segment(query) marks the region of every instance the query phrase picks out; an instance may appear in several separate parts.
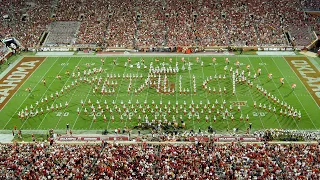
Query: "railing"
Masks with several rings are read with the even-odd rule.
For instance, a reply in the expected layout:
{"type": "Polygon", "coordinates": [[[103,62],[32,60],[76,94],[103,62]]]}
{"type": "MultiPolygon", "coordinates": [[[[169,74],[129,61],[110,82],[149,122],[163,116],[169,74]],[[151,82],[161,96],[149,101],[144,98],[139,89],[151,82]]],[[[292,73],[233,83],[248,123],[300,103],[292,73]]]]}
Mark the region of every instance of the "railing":
{"type": "Polygon", "coordinates": [[[314,48],[314,46],[318,40],[318,37],[315,31],[312,32],[314,33],[312,33],[315,39],[316,40],[313,40],[311,44],[307,46],[307,49],[310,50],[313,46],[314,48]]]}
{"type": "MultiPolygon", "coordinates": [[[[132,52],[132,51],[136,52],[141,51],[139,52],[177,52],[186,53],[188,49],[191,49],[191,53],[195,52],[197,48],[197,52],[206,51],[226,51],[232,49],[232,50],[236,50],[242,48],[244,52],[245,51],[252,51],[250,50],[257,51],[287,51],[300,50],[304,48],[304,46],[295,46],[297,47],[289,46],[235,46],[211,46],[203,47],[187,46],[165,47],[164,46],[158,47],[153,47],[154,51],[150,51],[150,47],[141,47],[137,50],[132,47],[106,47],[102,48],[96,45],[92,44],[93,45],[59,45],[47,47],[33,48],[33,50],[38,51],[77,51],[83,49],[97,50],[98,49],[103,51],[104,52],[123,52],[128,51],[132,52]],[[173,51],[173,49],[177,50],[173,51]]],[[[311,44],[315,44],[315,40],[311,43],[311,44]]]]}
{"type": "Polygon", "coordinates": [[[8,48],[6,48],[6,51],[0,53],[3,53],[1,54],[0,55],[0,64],[1,64],[7,60],[5,59],[7,59],[12,55],[12,51],[8,48]]]}

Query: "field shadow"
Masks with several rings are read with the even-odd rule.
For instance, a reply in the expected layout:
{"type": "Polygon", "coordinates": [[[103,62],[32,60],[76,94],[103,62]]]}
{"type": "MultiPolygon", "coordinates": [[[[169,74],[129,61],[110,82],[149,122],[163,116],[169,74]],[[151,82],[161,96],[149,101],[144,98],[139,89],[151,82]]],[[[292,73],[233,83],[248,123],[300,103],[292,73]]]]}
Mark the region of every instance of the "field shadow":
{"type": "Polygon", "coordinates": [[[288,97],[289,95],[293,93],[293,90],[288,93],[289,94],[284,95],[284,97],[288,97]]]}

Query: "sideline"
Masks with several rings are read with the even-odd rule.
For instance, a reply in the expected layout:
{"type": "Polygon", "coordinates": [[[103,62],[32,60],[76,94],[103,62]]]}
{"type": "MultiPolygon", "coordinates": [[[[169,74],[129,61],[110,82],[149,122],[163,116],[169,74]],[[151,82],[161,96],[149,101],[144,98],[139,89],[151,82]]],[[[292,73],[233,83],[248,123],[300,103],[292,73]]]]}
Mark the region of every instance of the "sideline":
{"type": "Polygon", "coordinates": [[[319,72],[320,70],[320,63],[318,62],[320,59],[320,58],[307,57],[309,60],[315,67],[319,72]]]}
{"type": "Polygon", "coordinates": [[[11,71],[11,70],[25,57],[22,56],[18,57],[17,61],[16,59],[10,66],[8,66],[0,75],[0,79],[2,79],[6,74],[7,76],[7,73],[11,71]]]}
{"type": "MultiPolygon", "coordinates": [[[[181,145],[196,144],[196,142],[188,141],[105,141],[103,142],[111,144],[130,145],[142,145],[146,144],[155,145],[181,145]]],[[[82,145],[91,145],[102,144],[102,141],[55,141],[54,144],[60,144],[75,145],[73,144],[82,145]]],[[[267,141],[267,143],[272,144],[319,144],[319,142],[315,141],[267,141]]],[[[262,144],[266,143],[262,141],[258,142],[253,141],[249,142],[234,141],[222,142],[216,142],[213,141],[209,142],[201,142],[201,144],[206,144],[210,143],[217,144],[230,144],[234,143],[243,144],[262,144]]],[[[6,141],[4,142],[0,140],[0,144],[15,144],[13,143],[22,144],[45,144],[49,145],[51,143],[47,142],[23,142],[25,141],[19,142],[10,142],[6,141]]],[[[1,134],[0,134],[1,137],[3,135],[1,134]]],[[[10,136],[14,137],[11,135],[10,135],[10,136]]]]}

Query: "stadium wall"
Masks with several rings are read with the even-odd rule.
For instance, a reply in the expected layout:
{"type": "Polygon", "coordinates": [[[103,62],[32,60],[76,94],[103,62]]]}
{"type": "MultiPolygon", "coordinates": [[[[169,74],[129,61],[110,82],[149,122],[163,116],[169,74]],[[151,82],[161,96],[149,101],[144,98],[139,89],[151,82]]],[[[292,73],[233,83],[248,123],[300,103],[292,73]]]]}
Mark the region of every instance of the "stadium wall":
{"type": "Polygon", "coordinates": [[[243,51],[289,51],[300,50],[304,48],[305,47],[295,47],[295,48],[291,46],[250,46],[246,47],[234,46],[226,46],[204,47],[158,47],[152,48],[153,50],[149,48],[139,48],[139,50],[138,50],[131,48],[119,48],[113,47],[103,48],[95,47],[89,46],[91,47],[77,46],[70,46],[66,47],[43,47],[36,49],[28,49],[35,52],[42,51],[51,52],[58,51],[56,52],[69,51],[78,51],[91,50],[95,51],[112,52],[126,52],[126,51],[130,52],[134,51],[135,52],[176,52],[189,54],[190,53],[208,51],[221,51],[236,50],[242,48],[243,51]]]}

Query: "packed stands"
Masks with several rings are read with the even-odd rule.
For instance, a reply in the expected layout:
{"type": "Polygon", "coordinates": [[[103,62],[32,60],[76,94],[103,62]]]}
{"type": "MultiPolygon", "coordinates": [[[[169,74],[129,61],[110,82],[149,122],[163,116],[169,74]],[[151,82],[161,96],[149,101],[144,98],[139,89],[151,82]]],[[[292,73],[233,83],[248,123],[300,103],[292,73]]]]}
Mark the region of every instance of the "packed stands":
{"type": "Polygon", "coordinates": [[[50,21],[50,13],[51,1],[45,0],[39,0],[35,2],[29,3],[25,1],[16,0],[14,1],[8,1],[7,6],[1,9],[6,9],[5,13],[6,12],[8,16],[8,19],[2,19],[1,23],[0,34],[4,34],[5,37],[17,37],[21,43],[25,47],[33,47],[37,46],[42,33],[45,31],[50,21]]]}
{"type": "Polygon", "coordinates": [[[4,10],[0,12],[1,18],[0,35],[4,37],[8,36],[15,37],[26,47],[36,47],[43,32],[47,30],[52,21],[77,21],[81,23],[75,44],[80,45],[96,45],[104,47],[130,47],[185,46],[276,46],[291,45],[284,33],[288,32],[294,40],[295,45],[306,46],[314,39],[310,34],[313,30],[319,28],[315,22],[315,18],[309,18],[303,10],[306,6],[315,9],[319,8],[319,1],[309,0],[283,0],[279,1],[273,0],[269,1],[265,0],[213,1],[214,0],[192,1],[164,0],[152,1],[129,1],[121,0],[108,2],[104,1],[74,1],[60,0],[56,1],[40,0],[29,2],[19,0],[9,1],[5,0],[0,6],[4,10]]]}
{"type": "Polygon", "coordinates": [[[308,15],[308,22],[310,22],[310,28],[311,30],[316,32],[316,33],[320,34],[320,16],[309,14],[308,15]]]}
{"type": "Polygon", "coordinates": [[[203,5],[199,8],[200,13],[198,13],[196,20],[196,26],[195,31],[196,41],[198,45],[203,46],[221,46],[227,44],[227,39],[225,31],[224,20],[225,19],[219,19],[218,17],[220,16],[218,11],[213,11],[212,6],[210,1],[203,1],[203,5]]]}
{"type": "Polygon", "coordinates": [[[320,9],[320,2],[317,0],[299,0],[302,2],[300,2],[302,7],[306,10],[311,11],[319,11],[320,9]]]}
{"type": "Polygon", "coordinates": [[[139,8],[137,11],[137,31],[136,46],[142,47],[157,46],[164,46],[166,42],[165,39],[167,29],[165,21],[166,21],[165,16],[165,11],[163,11],[163,6],[162,1],[153,1],[150,0],[146,1],[137,1],[135,2],[135,6],[139,8]]]}
{"type": "Polygon", "coordinates": [[[107,43],[108,46],[115,47],[133,47],[134,42],[135,30],[137,29],[135,21],[136,17],[135,16],[135,12],[134,12],[136,7],[134,7],[133,1],[114,1],[110,4],[109,8],[111,19],[109,20],[109,24],[106,35],[107,43]]]}
{"type": "Polygon", "coordinates": [[[112,179],[185,179],[189,178],[216,179],[275,179],[280,176],[286,179],[299,179],[303,178],[312,179],[320,179],[320,173],[319,144],[242,144],[236,143],[222,144],[210,143],[174,144],[159,144],[153,145],[144,143],[140,144],[135,144],[123,145],[115,143],[111,144],[106,143],[94,145],[78,145],[56,144],[50,145],[37,143],[33,144],[0,144],[0,179],[7,179],[112,179]]]}
{"type": "Polygon", "coordinates": [[[106,13],[106,9],[109,5],[107,1],[91,1],[87,0],[89,1],[83,1],[80,7],[78,20],[82,21],[78,35],[78,40],[77,38],[76,44],[89,45],[100,45],[101,43],[105,43],[105,37],[107,24],[109,20],[109,15],[107,11],[106,13]]]}

